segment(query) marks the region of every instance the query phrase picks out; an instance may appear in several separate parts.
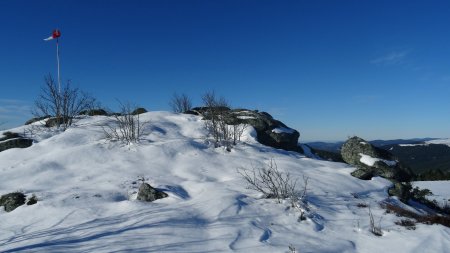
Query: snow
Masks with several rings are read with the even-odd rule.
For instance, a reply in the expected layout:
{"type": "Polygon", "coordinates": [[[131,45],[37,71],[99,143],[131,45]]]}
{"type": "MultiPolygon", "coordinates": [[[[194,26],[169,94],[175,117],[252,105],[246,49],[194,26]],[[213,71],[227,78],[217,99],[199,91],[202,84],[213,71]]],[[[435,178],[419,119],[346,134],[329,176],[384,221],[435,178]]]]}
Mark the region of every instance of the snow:
{"type": "Polygon", "coordinates": [[[237,118],[245,120],[248,119],[255,119],[255,117],[251,116],[237,116],[237,118]]]}
{"type": "Polygon", "coordinates": [[[450,138],[445,138],[447,139],[438,139],[427,141],[425,142],[428,144],[441,144],[445,145],[450,146],[450,138]]]}
{"type": "Polygon", "coordinates": [[[360,153],[359,155],[361,156],[360,161],[361,162],[369,166],[373,166],[377,161],[381,161],[385,163],[386,165],[391,166],[395,166],[397,162],[395,161],[386,160],[378,158],[374,158],[368,155],[367,155],[360,153]]]}
{"type": "Polygon", "coordinates": [[[277,127],[279,128],[275,128],[271,131],[278,134],[282,133],[286,133],[290,134],[294,133],[295,130],[290,128],[282,127],[277,127]]]}
{"type": "Polygon", "coordinates": [[[105,140],[102,126],[114,119],[102,116],[81,118],[75,125],[64,132],[42,128],[38,123],[9,130],[20,133],[32,128],[33,136],[37,141],[31,147],[24,149],[10,149],[0,153],[0,195],[19,190],[30,196],[34,193],[40,201],[33,206],[24,205],[9,213],[0,210],[0,252],[288,252],[288,246],[292,245],[300,252],[377,252],[389,250],[395,252],[450,252],[450,235],[447,228],[440,225],[427,226],[420,223],[413,232],[393,224],[400,218],[387,213],[377,204],[388,199],[387,189],[392,183],[379,177],[366,181],[354,178],[350,174],[355,168],[345,164],[311,159],[297,153],[274,149],[257,143],[255,130],[249,126],[239,144],[228,153],[224,148],[216,148],[205,137],[204,125],[200,117],[164,112],[141,113],[141,120],[148,121],[143,138],[138,144],[130,145],[105,140]],[[261,198],[259,193],[249,189],[236,170],[240,168],[263,167],[270,159],[274,160],[280,169],[300,179],[297,184],[301,187],[303,175],[310,178],[307,189],[307,220],[298,222],[299,212],[291,208],[288,200],[280,204],[274,200],[261,198]],[[136,201],[136,192],[142,177],[153,186],[168,193],[169,197],[150,203],[136,201]],[[368,209],[356,207],[359,202],[369,204],[376,220],[382,219],[381,226],[385,236],[377,237],[370,233],[368,209]]]}

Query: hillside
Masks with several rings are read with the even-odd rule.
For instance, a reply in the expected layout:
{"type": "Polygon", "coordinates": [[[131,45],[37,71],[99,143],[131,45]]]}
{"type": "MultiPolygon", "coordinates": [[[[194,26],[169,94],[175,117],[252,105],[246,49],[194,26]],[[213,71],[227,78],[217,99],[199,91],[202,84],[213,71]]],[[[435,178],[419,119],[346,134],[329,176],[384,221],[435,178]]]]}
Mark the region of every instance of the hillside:
{"type": "Polygon", "coordinates": [[[345,164],[312,159],[298,153],[276,149],[262,145],[255,140],[256,132],[252,127],[247,128],[240,142],[229,152],[222,147],[216,148],[208,141],[201,117],[163,112],[148,112],[140,116],[146,123],[143,137],[138,144],[129,145],[105,140],[103,126],[114,119],[106,116],[85,117],[76,122],[74,126],[63,132],[45,128],[38,123],[9,130],[13,132],[30,134],[36,141],[31,147],[23,149],[10,149],[0,153],[0,195],[20,190],[29,197],[34,194],[38,199],[37,205],[22,205],[10,213],[0,210],[0,252],[289,252],[289,244],[299,252],[382,252],[387,250],[395,252],[450,252],[450,235],[447,228],[441,225],[427,225],[418,223],[415,231],[395,224],[400,218],[382,208],[379,203],[392,203],[403,205],[397,199],[388,197],[387,188],[392,184],[379,176],[365,182],[349,175],[355,168],[345,164]],[[259,193],[248,188],[237,169],[265,167],[270,160],[275,161],[279,170],[290,173],[293,178],[298,178],[298,188],[301,189],[303,175],[309,179],[305,201],[302,205],[306,213],[306,220],[299,221],[299,211],[290,207],[289,201],[278,202],[273,199],[263,199],[259,193]],[[141,178],[155,187],[167,193],[169,197],[150,203],[136,201],[136,194],[141,178]],[[378,237],[370,232],[369,207],[384,236],[378,237]]]}

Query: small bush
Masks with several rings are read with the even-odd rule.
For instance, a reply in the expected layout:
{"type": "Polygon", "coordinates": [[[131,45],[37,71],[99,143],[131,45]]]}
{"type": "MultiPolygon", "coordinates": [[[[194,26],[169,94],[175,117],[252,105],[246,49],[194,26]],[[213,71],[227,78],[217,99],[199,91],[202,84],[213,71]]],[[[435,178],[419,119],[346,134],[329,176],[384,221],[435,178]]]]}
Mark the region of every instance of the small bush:
{"type": "Polygon", "coordinates": [[[358,203],[357,206],[359,208],[366,208],[369,206],[365,203],[358,203]]]}
{"type": "Polygon", "coordinates": [[[141,122],[139,114],[135,115],[133,113],[137,110],[128,103],[127,104],[123,104],[119,102],[121,106],[121,113],[113,115],[115,122],[114,124],[110,124],[103,128],[106,139],[111,140],[116,140],[121,141],[127,144],[135,143],[139,142],[145,126],[148,122],[141,122]]]}
{"type": "Polygon", "coordinates": [[[171,107],[173,112],[178,113],[183,113],[192,109],[192,103],[190,98],[185,94],[178,95],[177,93],[174,93],[172,98],[169,104],[171,107]]]}
{"type": "Polygon", "coordinates": [[[416,228],[415,223],[416,225],[415,221],[414,221],[410,219],[402,219],[393,223],[397,224],[396,225],[402,226],[409,230],[415,230],[416,228]]]}
{"type": "Polygon", "coordinates": [[[370,230],[374,235],[378,236],[382,236],[383,234],[381,227],[381,216],[378,225],[375,224],[374,218],[370,208],[369,206],[369,212],[370,226],[370,230]]]}
{"type": "Polygon", "coordinates": [[[450,216],[446,215],[431,214],[425,215],[420,215],[408,210],[402,208],[396,205],[390,204],[391,203],[387,203],[382,206],[386,209],[387,214],[388,213],[393,213],[400,217],[405,217],[415,219],[417,222],[430,225],[435,224],[440,224],[447,227],[450,227],[450,216]]]}

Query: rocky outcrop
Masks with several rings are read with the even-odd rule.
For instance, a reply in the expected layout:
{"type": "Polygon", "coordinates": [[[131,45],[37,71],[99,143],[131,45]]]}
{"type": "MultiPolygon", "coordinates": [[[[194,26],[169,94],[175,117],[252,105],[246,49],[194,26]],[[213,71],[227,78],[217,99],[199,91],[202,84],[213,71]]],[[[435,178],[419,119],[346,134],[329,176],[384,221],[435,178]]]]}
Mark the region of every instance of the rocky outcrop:
{"type": "Polygon", "coordinates": [[[47,116],[37,117],[31,119],[25,122],[25,125],[29,125],[36,122],[41,121],[45,119],[52,117],[48,115],[47,116]]]}
{"type": "Polygon", "coordinates": [[[20,135],[16,133],[8,132],[4,132],[2,138],[0,138],[0,152],[1,152],[8,149],[15,148],[26,148],[32,145],[33,141],[32,139],[25,138],[20,135]]]}
{"type": "Polygon", "coordinates": [[[80,112],[79,115],[97,116],[106,116],[109,114],[103,109],[92,109],[88,110],[85,110],[80,112]]]}
{"type": "Polygon", "coordinates": [[[411,178],[411,173],[408,168],[403,167],[395,158],[392,154],[385,150],[375,147],[368,142],[356,136],[347,140],[342,146],[341,151],[342,159],[348,164],[356,166],[358,168],[351,174],[355,177],[366,180],[370,179],[374,176],[379,176],[401,182],[409,181],[411,178]]]}
{"type": "Polygon", "coordinates": [[[144,108],[139,108],[135,109],[131,114],[134,115],[136,115],[144,113],[145,113],[148,111],[144,108]]]}
{"type": "Polygon", "coordinates": [[[4,210],[7,212],[11,212],[12,211],[18,207],[24,204],[25,204],[26,197],[23,193],[19,192],[12,192],[14,193],[9,193],[1,196],[0,199],[0,206],[4,206],[4,210]]]}
{"type": "Polygon", "coordinates": [[[147,183],[142,183],[138,191],[137,200],[145,201],[150,202],[163,198],[168,197],[168,194],[165,193],[154,188],[147,183]]]}
{"type": "MultiPolygon", "coordinates": [[[[257,140],[262,144],[276,148],[292,151],[302,152],[301,148],[298,145],[298,140],[301,134],[296,130],[288,127],[280,121],[276,120],[269,114],[265,112],[261,112],[243,109],[230,109],[226,107],[214,108],[220,111],[223,116],[226,123],[230,125],[243,124],[247,124],[253,126],[257,133],[257,140]]],[[[207,119],[208,119],[207,112],[209,108],[205,107],[196,107],[185,113],[189,114],[200,115],[207,119]]]]}

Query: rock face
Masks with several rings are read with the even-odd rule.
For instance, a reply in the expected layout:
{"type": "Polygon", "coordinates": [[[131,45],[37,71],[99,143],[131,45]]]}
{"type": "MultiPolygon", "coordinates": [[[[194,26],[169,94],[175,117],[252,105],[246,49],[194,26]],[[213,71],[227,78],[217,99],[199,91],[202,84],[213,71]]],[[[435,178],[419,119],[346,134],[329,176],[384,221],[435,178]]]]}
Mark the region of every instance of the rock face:
{"type": "Polygon", "coordinates": [[[147,183],[143,183],[139,188],[137,199],[138,200],[150,202],[163,198],[168,197],[168,194],[165,193],[154,188],[147,183]]]}
{"type": "Polygon", "coordinates": [[[356,166],[358,169],[351,173],[355,177],[366,180],[370,179],[374,176],[379,176],[401,182],[409,181],[411,178],[411,173],[409,169],[405,168],[399,163],[395,161],[395,158],[392,154],[385,150],[375,147],[368,142],[360,138],[355,136],[346,141],[341,148],[342,159],[348,164],[356,166]]]}
{"type": "MultiPolygon", "coordinates": [[[[226,107],[220,108],[220,110],[224,116],[225,122],[230,125],[243,124],[247,124],[253,126],[257,133],[257,140],[262,144],[276,148],[292,151],[302,152],[301,148],[298,145],[298,140],[301,134],[296,130],[288,127],[280,121],[276,120],[269,114],[265,112],[261,112],[243,109],[234,109],[232,110],[226,107]]],[[[207,107],[197,107],[185,113],[189,114],[200,115],[207,119],[207,107]]]]}
{"type": "Polygon", "coordinates": [[[4,134],[3,132],[3,137],[0,138],[0,152],[1,152],[8,149],[15,148],[26,148],[32,145],[33,141],[32,139],[24,138],[20,135],[16,133],[9,132],[5,132],[4,134]]]}
{"type": "Polygon", "coordinates": [[[79,115],[97,116],[106,116],[109,114],[103,109],[92,109],[88,110],[85,110],[80,112],[79,115]]]}
{"type": "Polygon", "coordinates": [[[144,113],[145,113],[148,111],[144,108],[139,108],[135,109],[131,114],[134,115],[136,115],[144,113]]]}
{"type": "Polygon", "coordinates": [[[4,208],[6,212],[10,212],[17,208],[25,203],[26,196],[22,193],[18,192],[13,192],[15,193],[9,193],[1,196],[0,199],[0,206],[4,206],[4,208]]]}
{"type": "Polygon", "coordinates": [[[47,116],[37,117],[31,119],[25,122],[25,125],[29,125],[36,122],[52,117],[48,115],[47,116]]]}

